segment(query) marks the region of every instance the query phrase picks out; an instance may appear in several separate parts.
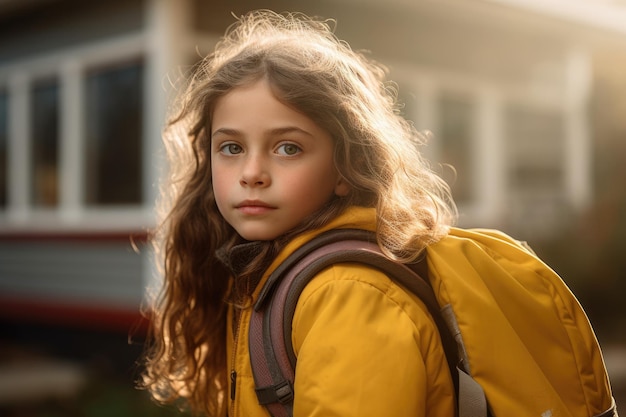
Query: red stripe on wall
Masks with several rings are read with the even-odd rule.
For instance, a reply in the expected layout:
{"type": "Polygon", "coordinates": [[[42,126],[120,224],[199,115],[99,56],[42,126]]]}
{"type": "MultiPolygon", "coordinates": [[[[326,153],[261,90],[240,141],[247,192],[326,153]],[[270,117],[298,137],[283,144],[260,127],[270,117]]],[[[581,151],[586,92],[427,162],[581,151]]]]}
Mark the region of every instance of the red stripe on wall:
{"type": "Polygon", "coordinates": [[[131,242],[140,244],[148,242],[149,237],[149,233],[145,231],[139,231],[135,232],[67,232],[63,233],[55,232],[0,232],[0,241],[37,242],[48,242],[52,241],[71,242],[131,242]]]}
{"type": "Polygon", "coordinates": [[[92,330],[98,330],[122,332],[138,336],[145,335],[148,327],[148,319],[143,316],[139,309],[135,310],[108,306],[82,304],[57,300],[24,299],[13,297],[0,296],[0,318],[14,322],[28,322],[33,323],[80,327],[92,330]]]}

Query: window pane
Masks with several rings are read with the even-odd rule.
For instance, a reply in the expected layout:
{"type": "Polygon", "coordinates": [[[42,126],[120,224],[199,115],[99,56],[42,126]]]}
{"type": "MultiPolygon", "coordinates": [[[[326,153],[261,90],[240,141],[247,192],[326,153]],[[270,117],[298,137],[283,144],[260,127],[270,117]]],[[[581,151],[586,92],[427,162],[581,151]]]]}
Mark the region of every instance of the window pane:
{"type": "Polygon", "coordinates": [[[33,206],[48,207],[56,206],[58,201],[58,149],[59,137],[58,133],[59,111],[59,90],[58,83],[54,80],[37,82],[33,84],[32,95],[31,129],[32,135],[32,172],[31,195],[33,206]]]}
{"type": "Polygon", "coordinates": [[[95,71],[88,75],[86,89],[87,114],[86,163],[86,203],[93,205],[124,204],[141,204],[142,163],[141,159],[142,115],[142,99],[143,67],[139,62],[124,66],[95,71]]]}
{"type": "Polygon", "coordinates": [[[519,192],[528,194],[539,193],[544,190],[553,195],[561,194],[563,187],[563,167],[561,163],[564,144],[563,118],[561,114],[554,112],[548,112],[523,106],[509,105],[506,112],[507,128],[506,132],[509,169],[508,181],[511,187],[519,192]]]}
{"type": "Polygon", "coordinates": [[[555,226],[564,225],[569,210],[564,185],[564,168],[563,164],[564,140],[563,117],[561,113],[512,104],[507,107],[505,115],[506,119],[507,181],[507,206],[510,208],[508,214],[511,223],[509,227],[512,232],[523,237],[530,233],[537,234],[554,230],[555,226]]]}
{"type": "Polygon", "coordinates": [[[436,133],[436,140],[440,141],[441,154],[440,163],[452,165],[455,172],[450,173],[450,169],[445,169],[443,177],[451,186],[455,200],[460,203],[468,202],[472,196],[472,189],[474,170],[472,163],[472,138],[474,113],[474,104],[471,98],[451,93],[443,93],[439,101],[441,119],[439,123],[440,131],[436,133]]]}
{"type": "Polygon", "coordinates": [[[6,93],[0,90],[0,208],[6,207],[7,201],[7,149],[8,125],[7,121],[8,113],[8,98],[6,93]]]}

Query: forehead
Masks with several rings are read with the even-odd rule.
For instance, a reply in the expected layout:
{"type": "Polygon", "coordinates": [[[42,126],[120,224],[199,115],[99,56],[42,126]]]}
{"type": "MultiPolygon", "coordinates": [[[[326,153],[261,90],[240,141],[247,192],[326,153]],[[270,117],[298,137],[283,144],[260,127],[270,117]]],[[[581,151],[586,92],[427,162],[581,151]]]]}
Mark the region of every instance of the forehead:
{"type": "Polygon", "coordinates": [[[265,78],[255,82],[237,87],[233,89],[223,96],[216,100],[212,116],[211,134],[227,132],[238,132],[242,135],[253,135],[265,132],[273,132],[290,130],[294,131],[298,130],[308,133],[312,136],[325,135],[325,131],[304,113],[287,104],[276,95],[275,90],[265,78]]]}

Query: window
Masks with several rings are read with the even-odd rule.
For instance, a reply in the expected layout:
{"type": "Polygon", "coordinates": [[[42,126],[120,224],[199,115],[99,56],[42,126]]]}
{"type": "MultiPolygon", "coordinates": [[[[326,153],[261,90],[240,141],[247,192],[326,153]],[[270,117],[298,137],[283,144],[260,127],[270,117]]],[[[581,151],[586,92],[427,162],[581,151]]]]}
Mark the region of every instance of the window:
{"type": "Polygon", "coordinates": [[[473,152],[472,147],[473,140],[472,135],[474,131],[473,122],[476,117],[474,113],[474,104],[471,97],[443,92],[439,98],[439,115],[440,119],[438,123],[439,129],[436,133],[436,139],[441,153],[439,159],[440,163],[453,166],[454,171],[443,169],[443,177],[451,186],[455,200],[459,203],[469,202],[472,197],[472,185],[474,181],[475,168],[472,163],[473,152]]]}
{"type": "Polygon", "coordinates": [[[86,78],[86,111],[85,200],[85,204],[91,205],[140,204],[142,199],[142,166],[141,162],[142,112],[142,104],[143,66],[138,62],[130,65],[91,71],[86,78]]]}
{"type": "Polygon", "coordinates": [[[511,222],[511,230],[522,237],[531,229],[534,234],[554,230],[557,225],[562,225],[570,206],[565,185],[565,171],[563,154],[565,150],[564,116],[560,112],[512,104],[506,109],[505,118],[506,128],[505,132],[507,169],[507,199],[508,215],[511,222]]]}
{"type": "Polygon", "coordinates": [[[509,170],[509,186],[514,189],[526,194],[536,194],[544,191],[555,196],[562,193],[564,182],[563,160],[564,144],[563,117],[559,112],[552,112],[520,106],[510,105],[506,113],[507,129],[506,133],[507,143],[506,147],[509,170]]]}
{"type": "Polygon", "coordinates": [[[31,185],[31,201],[34,207],[55,207],[58,203],[59,190],[58,183],[59,172],[58,159],[59,137],[59,88],[56,80],[46,80],[33,83],[31,91],[31,142],[32,146],[31,155],[32,172],[31,185]]]}
{"type": "Polygon", "coordinates": [[[91,227],[113,225],[118,228],[134,227],[147,221],[144,191],[144,112],[143,85],[145,68],[139,53],[123,58],[82,62],[59,60],[58,66],[49,66],[39,73],[34,66],[10,74],[11,84],[4,90],[0,84],[0,228],[4,225],[14,228],[37,228],[41,226],[59,228],[87,225],[91,227]]]}
{"type": "Polygon", "coordinates": [[[0,209],[5,208],[7,203],[7,164],[7,155],[8,125],[7,121],[8,117],[8,96],[5,91],[0,91],[0,209]]]}

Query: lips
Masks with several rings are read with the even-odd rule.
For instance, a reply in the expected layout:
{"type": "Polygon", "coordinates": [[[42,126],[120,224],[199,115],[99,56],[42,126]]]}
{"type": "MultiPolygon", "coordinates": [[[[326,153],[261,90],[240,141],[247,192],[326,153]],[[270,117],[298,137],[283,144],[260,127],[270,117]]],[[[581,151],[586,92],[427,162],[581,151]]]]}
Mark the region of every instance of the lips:
{"type": "Polygon", "coordinates": [[[277,208],[269,204],[259,200],[245,200],[235,206],[236,209],[245,214],[251,215],[255,215],[264,214],[277,208]]]}

